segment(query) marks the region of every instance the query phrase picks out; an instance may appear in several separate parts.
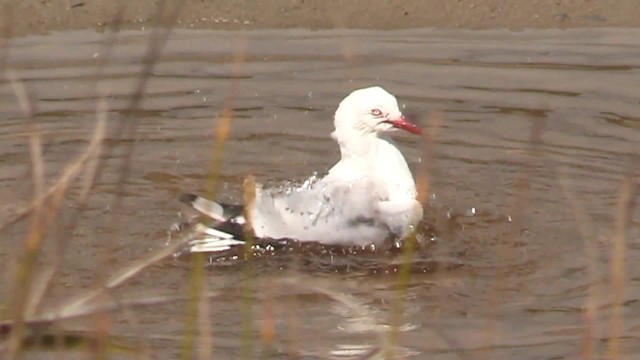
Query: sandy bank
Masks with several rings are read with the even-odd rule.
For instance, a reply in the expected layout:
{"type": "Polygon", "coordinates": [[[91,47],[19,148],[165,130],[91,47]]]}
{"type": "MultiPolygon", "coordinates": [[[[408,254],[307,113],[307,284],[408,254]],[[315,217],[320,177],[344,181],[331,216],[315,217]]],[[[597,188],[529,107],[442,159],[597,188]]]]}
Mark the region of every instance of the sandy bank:
{"type": "MultiPolygon", "coordinates": [[[[640,4],[634,0],[423,0],[398,1],[375,0],[186,0],[178,19],[177,27],[188,28],[227,29],[284,28],[298,27],[316,29],[331,28],[398,29],[431,27],[484,29],[489,28],[509,28],[513,29],[532,28],[615,27],[640,27],[640,4]]],[[[128,4],[123,16],[125,29],[138,29],[147,28],[154,24],[157,0],[120,1],[112,0],[21,0],[3,8],[0,18],[0,27],[5,30],[10,23],[11,34],[15,36],[52,31],[104,27],[112,21],[122,2],[128,4]]]]}

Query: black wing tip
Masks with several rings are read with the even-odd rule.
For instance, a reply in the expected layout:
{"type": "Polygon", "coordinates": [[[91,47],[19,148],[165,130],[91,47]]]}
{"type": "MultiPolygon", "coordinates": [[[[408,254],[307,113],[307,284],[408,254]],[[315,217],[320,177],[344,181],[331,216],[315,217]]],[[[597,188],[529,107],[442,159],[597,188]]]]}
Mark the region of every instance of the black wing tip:
{"type": "Polygon", "coordinates": [[[198,197],[197,195],[189,193],[184,193],[180,195],[179,200],[179,201],[184,203],[187,204],[192,205],[193,203],[198,197]]]}

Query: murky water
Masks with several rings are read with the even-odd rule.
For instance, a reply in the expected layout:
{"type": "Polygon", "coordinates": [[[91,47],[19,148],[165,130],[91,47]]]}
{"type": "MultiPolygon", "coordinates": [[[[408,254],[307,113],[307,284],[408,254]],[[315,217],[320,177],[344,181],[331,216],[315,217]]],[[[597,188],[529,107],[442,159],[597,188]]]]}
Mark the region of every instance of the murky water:
{"type": "MultiPolygon", "coordinates": [[[[611,330],[610,315],[613,298],[608,279],[611,237],[622,180],[640,146],[640,30],[504,31],[313,31],[290,30],[245,32],[175,31],[149,82],[141,111],[126,111],[139,72],[148,34],[131,32],[120,35],[98,88],[109,96],[110,119],[137,120],[138,135],[121,143],[134,141],[133,167],[123,195],[124,207],[115,213],[111,199],[117,191],[121,146],[108,163],[73,236],[49,304],[82,290],[107,273],[165,245],[167,228],[177,220],[180,191],[204,191],[211,157],[214,122],[235,85],[233,126],[225,150],[218,198],[240,202],[242,177],[253,174],[266,183],[303,178],[329,168],[340,155],[329,135],[336,104],[352,89],[379,83],[397,96],[408,112],[419,114],[424,122],[434,110],[442,113],[430,176],[431,201],[424,214],[432,236],[416,256],[404,304],[404,316],[394,321],[398,256],[383,254],[287,250],[254,260],[251,272],[240,262],[227,261],[207,267],[207,287],[217,294],[210,303],[214,356],[236,359],[247,346],[263,353],[264,329],[275,325],[275,335],[268,351],[275,358],[358,358],[381,344],[380,338],[393,322],[401,323],[397,356],[412,358],[572,359],[580,357],[588,343],[596,355],[605,355],[611,330]],[[570,199],[575,196],[593,232],[587,239],[581,234],[570,199]],[[597,305],[594,331],[590,334],[584,307],[591,298],[597,305]],[[530,132],[543,121],[542,143],[531,153],[530,132]],[[253,343],[242,342],[249,322],[253,343]],[[234,74],[235,59],[242,53],[245,59],[234,74]],[[589,258],[589,243],[597,254],[589,258]]],[[[43,133],[46,178],[53,180],[66,162],[81,152],[92,130],[97,97],[93,81],[97,63],[106,55],[103,35],[86,31],[14,39],[8,60],[38,101],[36,124],[43,133]]],[[[24,116],[6,80],[0,86],[0,195],[3,219],[27,204],[31,195],[29,155],[24,116]]],[[[130,341],[142,336],[155,358],[171,358],[180,353],[186,315],[185,304],[168,304],[117,314],[106,327],[130,341]]],[[[640,260],[639,217],[637,210],[631,219],[627,256],[622,353],[631,358],[640,355],[640,278],[636,264],[640,260]]],[[[153,268],[114,295],[121,298],[187,294],[188,260],[172,258],[153,268]]],[[[415,171],[427,160],[416,137],[400,137],[401,148],[415,171]]],[[[22,225],[5,230],[0,259],[5,265],[25,232],[22,225]]],[[[77,191],[73,192],[63,211],[73,215],[77,191]]],[[[93,322],[73,322],[67,328],[93,329],[93,322]]]]}

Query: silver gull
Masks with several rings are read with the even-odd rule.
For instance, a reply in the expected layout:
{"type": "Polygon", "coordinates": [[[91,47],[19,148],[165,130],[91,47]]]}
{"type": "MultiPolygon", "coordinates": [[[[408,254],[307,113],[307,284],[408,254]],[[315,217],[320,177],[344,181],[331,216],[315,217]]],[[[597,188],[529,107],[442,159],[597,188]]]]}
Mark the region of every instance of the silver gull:
{"type": "Polygon", "coordinates": [[[390,238],[401,240],[410,234],[423,216],[423,207],[416,199],[417,193],[414,179],[404,157],[389,136],[393,131],[401,130],[420,135],[422,130],[404,117],[394,96],[380,87],[371,87],[353,91],[339,104],[334,117],[335,129],[330,136],[340,145],[341,158],[329,171],[325,177],[297,188],[281,191],[266,188],[260,184],[256,185],[254,201],[246,207],[234,205],[224,205],[193,194],[184,194],[180,199],[213,220],[213,227],[196,224],[196,235],[189,249],[193,252],[213,252],[222,251],[243,243],[245,225],[249,224],[254,237],[261,239],[290,239],[300,241],[311,241],[334,245],[380,245],[390,238]]]}

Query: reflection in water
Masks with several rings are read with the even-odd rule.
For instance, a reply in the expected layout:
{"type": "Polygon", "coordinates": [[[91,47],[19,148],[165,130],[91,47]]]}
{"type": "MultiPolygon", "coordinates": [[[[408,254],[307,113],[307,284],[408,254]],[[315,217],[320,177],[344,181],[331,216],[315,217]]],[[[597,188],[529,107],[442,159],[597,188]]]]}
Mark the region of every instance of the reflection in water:
{"type": "MultiPolygon", "coordinates": [[[[56,283],[58,296],[92,285],[98,275],[164,245],[164,232],[176,219],[178,193],[205,190],[216,116],[221,112],[231,83],[237,81],[240,88],[234,101],[234,119],[216,194],[224,202],[239,202],[243,177],[254,173],[262,183],[280,183],[289,178],[304,179],[315,172],[322,175],[340,156],[329,135],[336,103],[353,89],[379,83],[395,94],[407,111],[426,115],[435,109],[444,113],[430,174],[431,198],[425,209],[424,229],[398,321],[393,320],[401,256],[398,249],[344,249],[282,242],[256,251],[256,257],[246,262],[241,253],[210,259],[208,288],[221,294],[211,302],[214,355],[237,358],[241,347],[244,297],[250,296],[256,339],[261,339],[260,325],[274,319],[273,355],[315,358],[358,358],[377,350],[391,324],[401,324],[396,356],[437,359],[489,357],[509,359],[574,358],[585,347],[585,305],[590,295],[597,305],[594,352],[604,354],[609,333],[610,291],[606,275],[611,248],[609,240],[622,177],[628,169],[630,157],[638,153],[640,104],[638,30],[598,30],[558,31],[458,31],[412,30],[387,32],[334,30],[313,32],[300,30],[240,32],[176,31],[151,79],[141,111],[126,111],[140,66],[147,34],[130,32],[121,34],[99,89],[109,92],[110,119],[136,119],[138,136],[121,141],[135,142],[134,167],[127,183],[121,224],[109,223],[110,199],[116,191],[120,153],[109,162],[74,235],[64,269],[56,283]],[[587,215],[592,234],[580,235],[569,197],[574,196],[587,215]],[[238,76],[231,73],[238,39],[246,37],[248,53],[238,76]],[[528,135],[537,119],[545,121],[541,144],[532,153],[528,135]],[[588,260],[587,243],[597,248],[596,260],[588,260]]],[[[53,179],[68,160],[84,147],[94,122],[97,93],[91,82],[98,60],[105,55],[101,34],[75,32],[14,39],[9,61],[38,100],[37,125],[43,136],[46,179],[53,179]]],[[[31,189],[28,179],[29,149],[25,137],[25,121],[7,81],[0,84],[0,163],[0,193],[5,205],[0,210],[5,218],[27,203],[31,189]]],[[[138,310],[138,325],[132,325],[125,315],[116,315],[114,330],[131,338],[145,333],[153,351],[164,355],[179,353],[185,306],[173,304],[138,310]]],[[[189,258],[177,258],[155,268],[121,291],[127,295],[185,293],[189,258]]],[[[632,268],[639,258],[638,226],[632,226],[627,254],[629,270],[626,292],[624,354],[638,355],[640,279],[632,268]]],[[[401,137],[398,142],[414,171],[425,157],[416,138],[401,137]]],[[[6,263],[11,243],[0,249],[0,262],[6,263]]],[[[24,237],[19,227],[8,238],[24,237]]],[[[636,211],[631,225],[640,221],[636,211]]]]}

